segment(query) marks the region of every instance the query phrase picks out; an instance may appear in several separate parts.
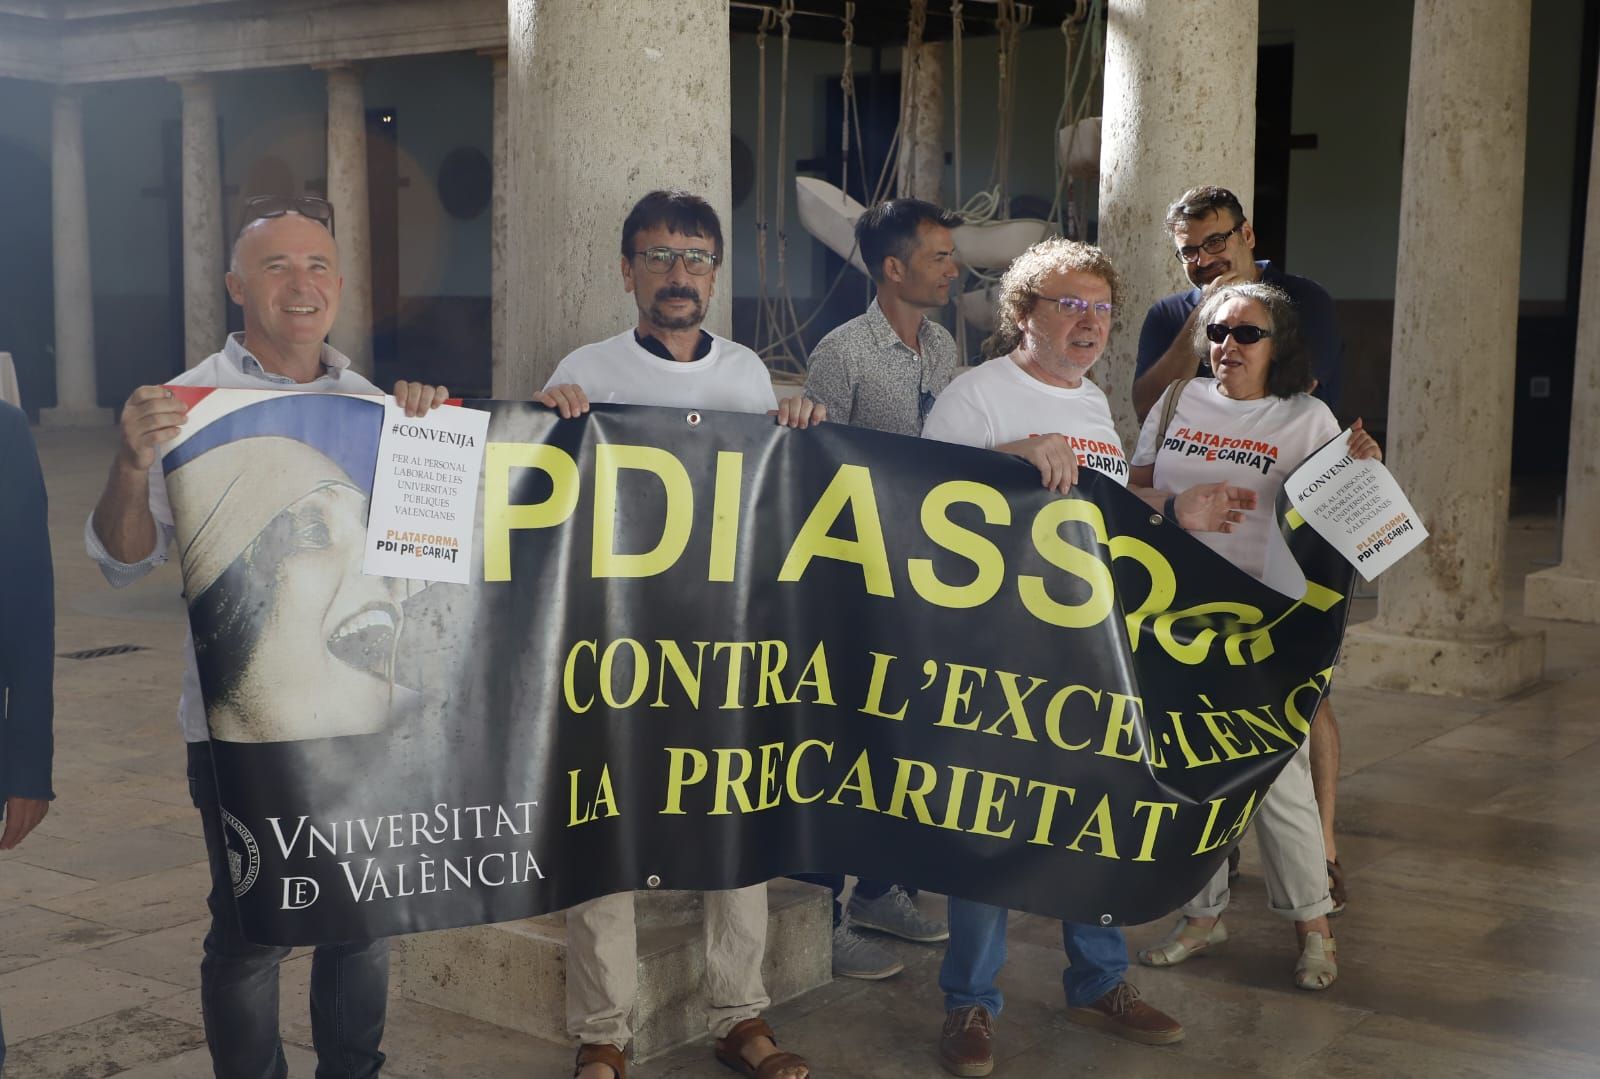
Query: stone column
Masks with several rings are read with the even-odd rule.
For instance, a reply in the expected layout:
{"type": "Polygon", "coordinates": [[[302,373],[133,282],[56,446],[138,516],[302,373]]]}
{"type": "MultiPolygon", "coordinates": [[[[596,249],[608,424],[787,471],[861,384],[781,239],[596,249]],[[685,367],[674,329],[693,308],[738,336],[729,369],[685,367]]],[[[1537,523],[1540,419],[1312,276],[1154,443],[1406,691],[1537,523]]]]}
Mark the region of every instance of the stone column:
{"type": "Polygon", "coordinates": [[[211,78],[196,76],[177,79],[182,94],[182,173],[185,364],[191,368],[222,347],[226,326],[224,294],[224,233],[219,139],[213,84],[211,78]]]}
{"type": "Polygon", "coordinates": [[[1531,0],[1415,0],[1407,110],[1386,457],[1431,534],[1425,544],[1382,576],[1378,618],[1351,630],[1345,646],[1345,668],[1354,684],[1386,689],[1497,698],[1535,682],[1543,668],[1543,635],[1511,630],[1505,622],[1501,576],[1508,509],[1520,249],[1523,190],[1531,0]]]}
{"type": "MultiPolygon", "coordinates": [[[[499,394],[522,399],[539,390],[565,353],[578,345],[616,334],[638,322],[632,297],[623,291],[619,268],[621,224],[632,205],[651,189],[677,185],[705,197],[721,218],[726,247],[731,248],[731,122],[727,0],[682,0],[673,4],[639,4],[631,0],[590,0],[582,4],[508,0],[508,155],[510,171],[506,240],[507,336],[515,344],[499,394]]],[[[732,269],[724,262],[705,328],[725,336],[731,330],[732,269]]]]}
{"type": "Polygon", "coordinates": [[[492,168],[491,234],[490,245],[491,275],[491,392],[495,398],[503,398],[507,390],[506,279],[506,213],[508,173],[507,118],[508,58],[504,49],[491,53],[493,87],[492,168]]]}
{"type": "Polygon", "coordinates": [[[907,92],[910,100],[909,125],[898,159],[898,193],[940,204],[944,164],[944,48],[942,42],[923,42],[914,55],[907,54],[906,62],[909,69],[907,92]]]}
{"type": "Polygon", "coordinates": [[[1109,0],[1099,194],[1099,243],[1116,266],[1122,286],[1111,342],[1091,376],[1106,393],[1122,439],[1131,447],[1139,430],[1130,398],[1138,337],[1146,311],[1156,299],[1189,285],[1162,224],[1167,206],[1188,188],[1204,181],[1233,190],[1249,214],[1253,197],[1258,0],[1109,0]],[[1197,47],[1197,42],[1217,40],[1220,33],[1229,44],[1219,48],[1197,47]]]}
{"type": "Polygon", "coordinates": [[[56,406],[41,411],[41,422],[48,426],[87,426],[111,423],[112,411],[98,406],[89,230],[82,118],[82,100],[76,88],[58,88],[53,101],[52,132],[52,201],[56,406]]]}
{"type": "Polygon", "coordinates": [[[1600,622],[1600,115],[1597,119],[1592,144],[1577,339],[1564,521],[1561,543],[1562,562],[1558,566],[1531,574],[1526,579],[1524,612],[1531,617],[1600,622]]]}
{"type": "Polygon", "coordinates": [[[340,310],[329,337],[331,345],[349,357],[354,370],[370,378],[373,374],[370,218],[368,188],[365,105],[361,73],[350,65],[337,65],[326,68],[328,99],[327,151],[327,195],[333,206],[343,285],[340,310]]]}

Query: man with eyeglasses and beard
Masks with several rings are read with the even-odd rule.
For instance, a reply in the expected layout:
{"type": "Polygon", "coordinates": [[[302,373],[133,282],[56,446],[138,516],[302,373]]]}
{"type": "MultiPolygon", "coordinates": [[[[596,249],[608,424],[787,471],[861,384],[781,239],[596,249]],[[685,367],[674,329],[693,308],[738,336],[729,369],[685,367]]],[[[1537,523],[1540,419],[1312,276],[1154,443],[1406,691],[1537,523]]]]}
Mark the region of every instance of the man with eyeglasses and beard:
{"type": "MultiPolygon", "coordinates": [[[[621,281],[638,308],[637,325],[610,338],[578,348],[561,361],[546,387],[533,398],[571,419],[587,411],[590,401],[776,415],[778,424],[804,429],[825,419],[826,407],[800,396],[777,402],[768,370],[752,350],[702,329],[723,252],[723,234],[715,210],[702,198],[682,190],[656,190],[641,198],[623,222],[620,255],[621,281]]],[[[753,1079],[805,1079],[811,1072],[802,1056],[779,1049],[761,1013],[771,1004],[761,977],[768,917],[766,884],[704,893],[706,1018],[717,1061],[753,1079]]],[[[575,1079],[625,1079],[627,1046],[638,985],[633,892],[620,892],[578,904],[567,911],[567,1029],[578,1044],[575,1079]]]]}
{"type": "Polygon", "coordinates": [[[1331,296],[1313,280],[1285,272],[1268,260],[1254,261],[1255,234],[1237,197],[1226,188],[1201,186],[1189,190],[1170,206],[1164,223],[1175,245],[1175,255],[1195,288],[1164,297],[1151,306],[1145,318],[1138,345],[1132,400],[1141,423],[1171,382],[1195,376],[1200,367],[1192,349],[1194,315],[1204,298],[1223,285],[1259,281],[1282,289],[1294,302],[1304,341],[1312,353],[1315,395],[1337,413],[1341,381],[1343,345],[1331,296]]]}
{"type": "MultiPolygon", "coordinates": [[[[1225,285],[1254,282],[1276,286],[1290,297],[1299,321],[1300,337],[1310,354],[1315,382],[1311,393],[1337,414],[1342,378],[1343,343],[1332,298],[1316,281],[1284,272],[1268,260],[1254,261],[1255,234],[1236,195],[1221,187],[1203,186],[1190,189],[1170,206],[1164,221],[1175,246],[1174,253],[1195,288],[1167,296],[1151,306],[1144,321],[1138,347],[1132,400],[1141,423],[1175,381],[1213,374],[1194,354],[1194,322],[1203,300],[1225,285]]],[[[1311,768],[1324,838],[1331,895],[1335,904],[1332,914],[1343,913],[1347,898],[1343,867],[1338,858],[1334,830],[1337,782],[1340,764],[1340,737],[1335,714],[1324,696],[1311,731],[1311,768]]],[[[1238,848],[1230,854],[1230,876],[1238,875],[1238,848]]]]}
{"type": "MultiPolygon", "coordinates": [[[[113,587],[127,586],[168,560],[174,546],[175,528],[159,447],[179,435],[189,409],[168,387],[183,386],[377,395],[380,389],[349,368],[349,359],[324,342],[338,311],[342,287],[332,205],[320,198],[262,196],[248,200],[225,280],[230,297],[243,309],[244,331],[230,335],[221,350],[166,384],[138,387],[120,413],[121,441],[103,493],[85,527],[86,548],[113,587]]],[[[185,641],[186,663],[178,711],[187,748],[190,794],[200,814],[212,880],[207,902],[212,916],[201,965],[201,1009],[214,1072],[220,1079],[285,1079],[288,1073],[279,1030],[278,968],[291,949],[253,944],[245,938],[234,900],[237,871],[231,863],[192,634],[185,641]]],[[[310,994],[312,1033],[320,1074],[365,1079],[378,1075],[386,1058],[379,1048],[385,1026],[388,976],[388,941],[381,939],[318,945],[313,952],[310,994]]],[[[420,416],[449,397],[446,388],[398,381],[393,395],[410,416],[420,416]]]]}

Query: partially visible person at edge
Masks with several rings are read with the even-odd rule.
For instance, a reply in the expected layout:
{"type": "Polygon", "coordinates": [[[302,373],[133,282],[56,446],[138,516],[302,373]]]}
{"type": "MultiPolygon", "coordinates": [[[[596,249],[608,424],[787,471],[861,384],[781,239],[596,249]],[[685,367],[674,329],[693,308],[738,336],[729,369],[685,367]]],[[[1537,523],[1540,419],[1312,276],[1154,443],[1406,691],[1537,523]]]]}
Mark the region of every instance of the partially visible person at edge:
{"type": "MultiPolygon", "coordinates": [[[[1132,483],[1170,488],[1219,479],[1255,490],[1259,508],[1227,533],[1199,534],[1197,538],[1245,572],[1288,596],[1303,596],[1306,585],[1271,510],[1288,474],[1341,431],[1328,406],[1308,394],[1313,381],[1310,360],[1297,331],[1295,305],[1284,291],[1262,283],[1242,283],[1216,289],[1200,307],[1190,345],[1196,355],[1207,355],[1214,377],[1177,380],[1145,419],[1133,458],[1132,483]],[[1218,438],[1269,447],[1266,466],[1186,450],[1215,443],[1218,438]]],[[[1337,949],[1326,917],[1332,909],[1321,826],[1311,778],[1309,737],[1292,756],[1266,793],[1252,822],[1260,847],[1270,909],[1295,925],[1298,956],[1292,977],[1299,989],[1324,990],[1337,979],[1337,949]]],[[[1142,964],[1170,967],[1221,945],[1229,938],[1221,917],[1230,900],[1227,865],[1221,865],[1204,889],[1182,908],[1182,916],[1164,942],[1138,953],[1142,964]]],[[[1349,439],[1349,452],[1355,459],[1381,459],[1380,448],[1357,420],[1349,439]]]]}
{"type": "MultiPolygon", "coordinates": [[[[1098,248],[1058,237],[1035,244],[1013,262],[1001,281],[995,334],[983,345],[987,362],[956,377],[939,398],[923,430],[924,437],[1017,455],[1036,466],[1045,487],[1066,494],[1088,463],[1120,484],[1128,482],[1128,467],[1104,393],[1084,377],[1108,345],[1119,282],[1109,259],[1098,248]]],[[[997,980],[1005,961],[1007,909],[953,896],[948,901],[950,937],[940,973],[946,1016],[938,1046],[944,1069],[958,1076],[987,1076],[994,1067],[994,1025],[1004,1006],[997,980]]],[[[1148,1045],[1170,1044],[1184,1037],[1182,1024],[1143,1000],[1137,988],[1124,980],[1129,955],[1121,928],[1062,922],[1063,944],[1070,963],[1063,976],[1068,1020],[1148,1045]]],[[[1176,495],[1154,490],[1137,491],[1152,507],[1173,513],[1189,529],[1226,531],[1256,504],[1253,493],[1224,483],[1195,486],[1176,495]]]]}
{"type": "MultiPolygon", "coordinates": [[[[826,406],[831,421],[917,437],[937,396],[960,367],[955,341],[946,329],[926,314],[948,304],[952,285],[959,275],[951,229],[962,222],[956,214],[923,200],[902,197],[864,211],[856,224],[857,243],[878,292],[865,313],[828,332],[812,351],[807,362],[806,396],[826,406]]],[[[847,907],[841,905],[845,874],[800,874],[795,879],[829,888],[833,896],[832,970],[835,976],[875,980],[893,976],[905,968],[900,958],[859,931],[868,930],[919,943],[937,943],[949,938],[946,924],[919,911],[912,893],[901,885],[869,877],[858,877],[847,907]]]]}
{"type": "MultiPolygon", "coordinates": [[[[0,813],[4,827],[0,835],[0,850],[14,850],[45,817],[52,799],[54,611],[53,570],[47,522],[47,496],[40,465],[24,412],[0,401],[0,813]]],[[[0,1027],[0,1071],[4,1068],[6,1054],[3,1027],[0,1027]]]]}
{"type": "MultiPolygon", "coordinates": [[[[779,424],[802,429],[825,419],[826,406],[800,396],[777,402],[767,368],[750,349],[702,329],[725,247],[716,211],[702,198],[681,190],[657,190],[645,195],[627,215],[621,229],[620,274],[623,289],[633,296],[638,312],[637,324],[612,337],[580,347],[561,361],[545,388],[533,398],[570,419],[588,410],[590,400],[775,415],[779,424]]],[[[771,1005],[761,975],[768,918],[766,884],[704,893],[707,1022],[717,1061],[753,1079],[805,1079],[811,1072],[801,1055],[780,1050],[761,1013],[771,1005]]],[[[625,1048],[632,1036],[631,1019],[637,996],[637,948],[634,896],[630,890],[575,905],[567,911],[567,1029],[578,1045],[574,1075],[580,1079],[626,1079],[625,1048]]]]}
{"type": "MultiPolygon", "coordinates": [[[[250,198],[225,279],[230,298],[243,309],[244,331],[230,335],[219,351],[165,385],[140,386],[121,409],[121,441],[104,490],[85,527],[86,548],[113,587],[127,586],[168,560],[175,530],[158,448],[181,432],[189,411],[170,386],[194,386],[380,395],[380,389],[349,368],[350,360],[324,342],[337,313],[342,288],[332,206],[322,198],[250,198]]],[[[211,916],[201,964],[201,1007],[213,1068],[218,1079],[282,1079],[289,1074],[279,1032],[279,968],[291,949],[252,944],[244,937],[237,910],[192,634],[185,640],[185,669],[177,714],[187,747],[190,792],[200,816],[212,878],[207,902],[211,916]]],[[[361,1079],[378,1075],[386,1057],[380,1049],[387,1011],[388,941],[380,939],[320,945],[312,953],[311,1022],[319,1073],[361,1079]]],[[[409,415],[418,416],[446,401],[447,389],[401,381],[393,394],[409,415]]]]}
{"type": "MultiPolygon", "coordinates": [[[[1291,298],[1312,368],[1313,394],[1332,410],[1338,410],[1342,378],[1343,343],[1332,298],[1316,281],[1285,272],[1268,260],[1254,261],[1255,234],[1237,197],[1228,189],[1204,185],[1187,191],[1169,207],[1164,226],[1193,289],[1169,295],[1152,305],[1141,329],[1132,399],[1139,419],[1145,421],[1154,403],[1176,379],[1212,374],[1204,356],[1196,358],[1192,345],[1198,309],[1203,299],[1227,285],[1257,281],[1279,288],[1291,298]]],[[[1338,856],[1335,822],[1341,743],[1337,719],[1326,696],[1318,711],[1311,738],[1311,769],[1327,855],[1327,869],[1335,914],[1343,912],[1347,897],[1343,868],[1338,856]]],[[[1237,876],[1238,848],[1230,854],[1230,871],[1237,876]]]]}

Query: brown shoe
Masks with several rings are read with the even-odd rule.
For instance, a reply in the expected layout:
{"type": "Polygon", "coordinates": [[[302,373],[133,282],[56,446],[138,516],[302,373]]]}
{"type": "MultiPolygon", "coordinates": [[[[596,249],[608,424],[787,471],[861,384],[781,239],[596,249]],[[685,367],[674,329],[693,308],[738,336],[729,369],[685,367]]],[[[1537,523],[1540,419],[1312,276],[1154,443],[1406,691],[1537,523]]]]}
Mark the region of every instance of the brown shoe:
{"type": "Polygon", "coordinates": [[[965,1077],[989,1076],[994,1066],[992,1050],[993,1018],[983,1006],[977,1005],[949,1011],[942,1030],[939,1047],[940,1060],[944,1068],[953,1075],[965,1077]]]}
{"type": "Polygon", "coordinates": [[[1067,1018],[1072,1022],[1106,1031],[1135,1042],[1151,1045],[1171,1044],[1183,1040],[1185,1032],[1180,1023],[1142,1000],[1138,988],[1124,981],[1089,1006],[1067,1008],[1067,1018]]]}

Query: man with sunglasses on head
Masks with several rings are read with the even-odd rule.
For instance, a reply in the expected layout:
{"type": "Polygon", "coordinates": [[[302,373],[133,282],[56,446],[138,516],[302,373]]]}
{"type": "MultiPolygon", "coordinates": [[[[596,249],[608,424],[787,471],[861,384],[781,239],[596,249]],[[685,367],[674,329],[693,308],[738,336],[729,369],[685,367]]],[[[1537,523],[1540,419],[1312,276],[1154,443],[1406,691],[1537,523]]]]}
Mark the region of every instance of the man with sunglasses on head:
{"type": "MultiPolygon", "coordinates": [[[[230,297],[243,309],[244,331],[228,336],[222,349],[165,385],[141,386],[132,393],[121,411],[121,440],[105,489],[85,528],[86,548],[113,587],[129,585],[169,559],[175,530],[158,448],[178,435],[189,411],[170,385],[377,395],[382,391],[349,368],[349,359],[324,342],[337,313],[342,288],[332,206],[321,198],[261,196],[248,200],[225,280],[230,297]]],[[[278,968],[291,949],[252,944],[245,939],[234,902],[234,886],[192,636],[186,640],[179,722],[187,745],[190,794],[200,812],[211,875],[208,905],[212,916],[201,965],[201,1008],[215,1075],[220,1079],[282,1079],[289,1074],[279,1032],[278,968]]],[[[379,1048],[385,1024],[388,974],[388,943],[383,939],[320,945],[313,952],[311,976],[311,1022],[319,1075],[364,1079],[378,1075],[386,1057],[379,1048]]],[[[446,388],[398,381],[393,394],[409,415],[420,416],[449,397],[446,388]]]]}
{"type": "Polygon", "coordinates": [[[1294,301],[1303,337],[1312,354],[1316,396],[1337,412],[1341,382],[1343,344],[1332,299],[1317,282],[1285,272],[1268,260],[1254,260],[1255,235],[1237,197],[1227,189],[1211,186],[1191,188],[1170,206],[1164,222],[1175,246],[1175,255],[1195,288],[1167,296],[1151,306],[1145,318],[1138,345],[1132,400],[1141,422],[1171,382],[1204,373],[1192,347],[1193,319],[1204,297],[1223,285],[1259,281],[1280,288],[1294,301]]]}
{"type": "MultiPolygon", "coordinates": [[[[1311,392],[1337,414],[1342,380],[1343,343],[1332,298],[1316,281],[1284,272],[1268,260],[1253,260],[1255,236],[1237,197],[1229,190],[1209,185],[1190,189],[1169,207],[1165,222],[1175,246],[1175,254],[1195,288],[1167,296],[1150,306],[1139,339],[1132,399],[1141,423],[1175,381],[1213,373],[1194,353],[1194,321],[1203,300],[1224,285],[1257,281],[1280,288],[1293,301],[1301,338],[1311,357],[1315,384],[1311,392]]],[[[1337,854],[1334,825],[1341,740],[1335,714],[1325,696],[1311,730],[1311,767],[1324,836],[1335,915],[1343,912],[1347,896],[1342,865],[1337,854]]],[[[1237,847],[1230,855],[1230,875],[1238,875],[1239,853],[1237,847]]]]}
{"type": "MultiPolygon", "coordinates": [[[[624,290],[633,295],[638,311],[637,325],[610,338],[578,348],[561,361],[546,387],[533,398],[571,419],[587,411],[590,401],[776,415],[778,424],[803,429],[826,418],[825,406],[800,396],[777,402],[768,370],[752,350],[702,329],[723,252],[723,234],[715,210],[702,198],[681,190],[656,190],[643,197],[625,218],[621,234],[620,269],[624,290]]],[[[706,1018],[718,1061],[754,1079],[806,1079],[810,1072],[802,1056],[779,1049],[761,1012],[771,1005],[761,975],[769,919],[765,884],[704,893],[705,986],[706,1018]]],[[[579,904],[567,910],[567,1031],[579,1043],[574,1074],[577,1079],[625,1079],[627,1047],[637,992],[637,950],[633,892],[620,892],[579,904]]]]}

